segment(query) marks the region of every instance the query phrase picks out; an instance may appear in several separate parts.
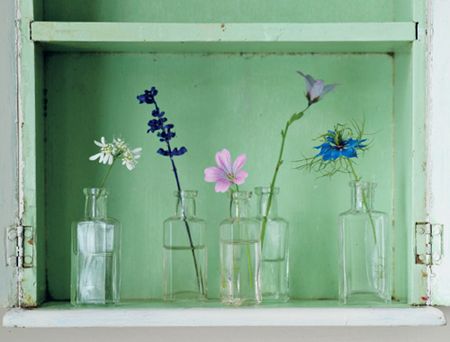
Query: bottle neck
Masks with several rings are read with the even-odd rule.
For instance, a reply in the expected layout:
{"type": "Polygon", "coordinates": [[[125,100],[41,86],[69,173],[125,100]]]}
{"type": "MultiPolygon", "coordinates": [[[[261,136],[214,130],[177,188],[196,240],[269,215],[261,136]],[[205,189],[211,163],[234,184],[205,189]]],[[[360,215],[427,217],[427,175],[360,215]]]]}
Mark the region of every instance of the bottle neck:
{"type": "Polygon", "coordinates": [[[176,191],[175,195],[177,198],[176,212],[178,217],[192,217],[196,216],[196,204],[195,200],[197,195],[197,191],[181,191],[180,193],[176,191]]]}
{"type": "MultiPolygon", "coordinates": [[[[271,192],[270,187],[258,187],[254,189],[257,196],[258,214],[259,217],[263,217],[266,216],[267,208],[269,205],[269,199],[271,192]]],[[[272,194],[271,198],[270,209],[267,217],[277,217],[278,213],[278,198],[279,188],[275,188],[272,194]]]]}
{"type": "Polygon", "coordinates": [[[105,219],[107,216],[107,191],[103,188],[84,188],[85,200],[85,218],[90,219],[105,219]]]}
{"type": "Polygon", "coordinates": [[[230,217],[234,219],[238,218],[249,217],[250,211],[250,204],[251,192],[238,191],[231,194],[230,217]]]}
{"type": "Polygon", "coordinates": [[[351,195],[351,201],[352,209],[358,211],[371,211],[373,208],[373,197],[375,185],[374,183],[361,181],[357,182],[354,181],[350,183],[352,197],[351,195]]]}

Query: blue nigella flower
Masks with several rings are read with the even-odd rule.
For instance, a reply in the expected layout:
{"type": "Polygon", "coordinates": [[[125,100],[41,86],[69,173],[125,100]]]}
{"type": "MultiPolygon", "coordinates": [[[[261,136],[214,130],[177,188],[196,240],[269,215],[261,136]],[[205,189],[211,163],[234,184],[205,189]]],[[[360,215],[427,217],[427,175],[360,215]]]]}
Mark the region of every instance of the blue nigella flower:
{"type": "Polygon", "coordinates": [[[335,160],[341,157],[348,158],[357,158],[357,150],[362,150],[367,146],[363,143],[368,139],[355,139],[351,138],[345,139],[340,132],[333,131],[329,131],[325,136],[325,142],[315,148],[321,150],[315,157],[320,157],[325,161],[331,160],[335,160]]]}
{"type": "Polygon", "coordinates": [[[166,148],[158,148],[157,153],[163,156],[167,156],[171,158],[175,156],[180,156],[186,153],[187,151],[186,147],[183,146],[179,148],[171,146],[170,142],[177,134],[173,131],[174,125],[166,122],[169,120],[165,117],[165,112],[160,110],[157,103],[156,98],[158,91],[155,87],[151,87],[149,90],[145,90],[143,94],[137,96],[137,100],[138,100],[140,104],[153,104],[154,108],[151,113],[153,119],[148,121],[148,127],[147,133],[155,133],[161,142],[166,142],[166,148]]]}

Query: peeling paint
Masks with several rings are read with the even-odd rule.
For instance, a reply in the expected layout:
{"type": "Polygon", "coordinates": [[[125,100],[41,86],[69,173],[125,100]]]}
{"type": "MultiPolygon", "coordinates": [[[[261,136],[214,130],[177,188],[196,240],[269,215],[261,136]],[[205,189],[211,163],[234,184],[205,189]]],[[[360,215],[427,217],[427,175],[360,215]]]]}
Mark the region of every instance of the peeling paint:
{"type": "MultiPolygon", "coordinates": [[[[36,117],[35,112],[35,97],[29,95],[35,93],[35,75],[34,71],[36,58],[34,50],[34,43],[29,39],[31,19],[33,15],[33,1],[19,2],[17,10],[17,25],[16,29],[17,35],[16,45],[17,51],[17,123],[18,145],[18,199],[19,204],[17,226],[20,246],[33,246],[28,249],[35,249],[32,240],[32,235],[26,235],[24,231],[24,225],[31,227],[36,227],[35,202],[35,170],[35,138],[34,121],[36,117]],[[25,126],[28,119],[30,124],[25,126]]],[[[19,264],[17,270],[17,302],[20,307],[32,307],[37,305],[36,268],[24,263],[23,251],[19,258],[19,264]]]]}
{"type": "Polygon", "coordinates": [[[35,299],[31,296],[31,295],[27,294],[23,296],[21,303],[21,307],[24,308],[36,308],[37,306],[35,299]]]}

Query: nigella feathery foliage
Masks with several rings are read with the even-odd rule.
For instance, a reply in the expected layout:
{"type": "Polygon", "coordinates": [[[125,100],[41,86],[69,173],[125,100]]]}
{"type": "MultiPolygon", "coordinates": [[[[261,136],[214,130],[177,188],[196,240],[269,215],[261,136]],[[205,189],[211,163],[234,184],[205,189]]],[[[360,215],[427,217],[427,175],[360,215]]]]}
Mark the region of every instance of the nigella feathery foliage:
{"type": "MultiPolygon", "coordinates": [[[[333,130],[329,130],[316,139],[320,141],[320,145],[313,147],[320,152],[311,157],[300,160],[297,169],[317,172],[322,176],[326,176],[330,177],[336,174],[341,173],[347,174],[356,182],[360,182],[361,178],[356,171],[355,164],[355,160],[359,157],[358,153],[366,151],[370,146],[364,132],[364,124],[360,125],[354,120],[351,125],[341,124],[336,124],[333,130]]],[[[375,225],[367,203],[367,195],[364,190],[362,193],[363,204],[367,211],[372,229],[374,241],[377,242],[375,225]]]]}
{"type": "Polygon", "coordinates": [[[364,124],[360,125],[353,121],[351,125],[339,123],[335,125],[333,130],[329,130],[320,136],[315,140],[319,140],[320,144],[314,148],[320,151],[312,157],[302,159],[297,162],[301,163],[295,168],[319,173],[322,176],[326,176],[330,177],[338,173],[343,173],[350,174],[356,182],[362,179],[357,175],[354,165],[355,160],[359,155],[358,153],[366,151],[370,146],[364,132],[364,124]]]}
{"type": "MultiPolygon", "coordinates": [[[[183,156],[187,151],[186,147],[174,148],[172,147],[170,142],[176,135],[173,124],[169,123],[164,111],[161,111],[157,103],[156,98],[158,91],[153,85],[149,90],[144,90],[144,93],[137,96],[138,103],[153,105],[154,107],[151,113],[153,119],[149,120],[147,133],[154,133],[156,132],[160,142],[166,143],[166,148],[158,148],[157,153],[168,158],[169,156],[176,183],[178,194],[181,194],[182,189],[178,173],[174,159],[175,156],[183,156]]],[[[203,272],[198,266],[196,254],[191,232],[189,224],[183,211],[182,214],[187,233],[193,260],[199,291],[206,296],[206,289],[203,280],[203,272]]]]}

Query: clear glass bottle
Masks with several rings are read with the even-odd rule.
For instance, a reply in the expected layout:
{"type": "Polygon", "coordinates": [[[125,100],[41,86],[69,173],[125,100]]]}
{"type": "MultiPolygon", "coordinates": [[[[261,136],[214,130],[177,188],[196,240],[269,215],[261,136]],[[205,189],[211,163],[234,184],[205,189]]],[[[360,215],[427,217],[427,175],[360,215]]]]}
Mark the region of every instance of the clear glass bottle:
{"type": "Polygon", "coordinates": [[[220,226],[220,250],[221,272],[221,282],[220,286],[222,303],[229,305],[251,305],[260,303],[262,298],[260,280],[261,255],[260,234],[260,226],[258,221],[249,217],[249,201],[251,197],[251,192],[241,192],[232,192],[230,211],[230,217],[222,222],[220,226]]]}
{"type": "Polygon", "coordinates": [[[373,196],[375,187],[374,183],[358,181],[349,183],[351,188],[351,209],[339,215],[340,235],[340,266],[339,297],[341,303],[350,304],[391,303],[391,256],[390,233],[388,215],[382,212],[373,209],[373,196]]]}
{"type": "Polygon", "coordinates": [[[71,280],[71,301],[72,305],[89,304],[104,304],[119,303],[120,297],[120,224],[117,220],[107,217],[107,191],[102,188],[85,188],[84,192],[85,196],[85,214],[83,220],[72,223],[71,280]]]}
{"type": "Polygon", "coordinates": [[[258,211],[257,218],[261,227],[265,223],[265,228],[264,241],[262,241],[262,261],[261,278],[262,296],[264,302],[285,302],[289,300],[289,265],[288,222],[278,216],[278,200],[279,188],[275,188],[272,197],[270,209],[266,221],[264,218],[267,209],[270,192],[270,187],[258,187],[254,189],[257,196],[258,211]]]}
{"type": "Polygon", "coordinates": [[[163,298],[168,301],[191,300],[203,300],[207,299],[207,260],[206,237],[206,222],[196,216],[196,205],[195,201],[198,191],[183,191],[174,193],[177,199],[176,210],[176,215],[164,221],[163,242],[163,298]]]}

